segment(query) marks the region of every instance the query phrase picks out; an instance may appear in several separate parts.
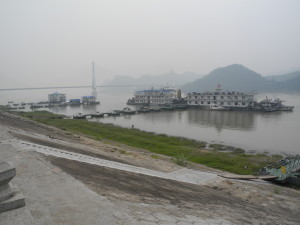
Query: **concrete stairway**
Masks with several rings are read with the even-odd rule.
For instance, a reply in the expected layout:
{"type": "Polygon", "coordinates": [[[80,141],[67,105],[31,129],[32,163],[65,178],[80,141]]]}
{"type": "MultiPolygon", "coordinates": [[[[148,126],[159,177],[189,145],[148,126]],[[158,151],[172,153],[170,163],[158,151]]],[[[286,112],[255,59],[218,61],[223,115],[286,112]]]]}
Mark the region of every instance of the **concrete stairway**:
{"type": "Polygon", "coordinates": [[[13,178],[16,174],[16,170],[14,166],[11,163],[7,162],[0,162],[0,213],[3,212],[21,207],[25,206],[25,200],[24,196],[20,193],[16,187],[12,187],[9,183],[13,178]]]}

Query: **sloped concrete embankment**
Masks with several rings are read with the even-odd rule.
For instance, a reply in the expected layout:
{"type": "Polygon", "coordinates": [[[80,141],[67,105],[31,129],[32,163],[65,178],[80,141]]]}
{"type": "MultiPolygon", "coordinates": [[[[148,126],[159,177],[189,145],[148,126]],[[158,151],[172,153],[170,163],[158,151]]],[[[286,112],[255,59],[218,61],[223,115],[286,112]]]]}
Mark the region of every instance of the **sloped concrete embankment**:
{"type": "Polygon", "coordinates": [[[12,187],[9,182],[14,178],[16,174],[16,170],[14,166],[11,163],[7,162],[0,162],[0,213],[3,212],[11,210],[25,206],[25,199],[23,195],[18,191],[17,187],[12,187]]]}

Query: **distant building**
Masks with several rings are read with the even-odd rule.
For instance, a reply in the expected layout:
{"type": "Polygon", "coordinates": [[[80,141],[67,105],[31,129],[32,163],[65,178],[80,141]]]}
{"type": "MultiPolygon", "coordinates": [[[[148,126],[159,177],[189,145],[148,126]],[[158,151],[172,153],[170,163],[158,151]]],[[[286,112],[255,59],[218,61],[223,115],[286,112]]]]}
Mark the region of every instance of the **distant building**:
{"type": "Polygon", "coordinates": [[[188,93],[187,98],[187,104],[190,106],[201,107],[205,108],[210,106],[213,105],[218,106],[229,109],[232,108],[232,109],[237,108],[245,108],[253,106],[255,100],[254,99],[254,95],[255,94],[232,91],[226,91],[222,90],[220,85],[218,85],[218,87],[214,90],[216,91],[208,92],[204,92],[198,93],[196,92],[188,93]]]}
{"type": "Polygon", "coordinates": [[[48,97],[49,103],[59,103],[66,102],[66,94],[55,92],[56,93],[48,94],[48,97]]]}
{"type": "Polygon", "coordinates": [[[82,99],[82,103],[85,104],[99,104],[99,100],[98,102],[96,96],[83,96],[82,99]]]}

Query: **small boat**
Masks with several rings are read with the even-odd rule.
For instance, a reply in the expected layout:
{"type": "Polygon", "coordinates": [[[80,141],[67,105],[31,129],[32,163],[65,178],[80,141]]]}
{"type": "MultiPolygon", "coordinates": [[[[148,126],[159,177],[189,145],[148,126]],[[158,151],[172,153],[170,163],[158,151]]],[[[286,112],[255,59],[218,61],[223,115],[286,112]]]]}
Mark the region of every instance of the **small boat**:
{"type": "Polygon", "coordinates": [[[165,106],[166,107],[162,107],[159,109],[164,110],[175,110],[175,107],[171,107],[165,106]]]}
{"type": "Polygon", "coordinates": [[[30,110],[31,109],[43,108],[43,106],[41,105],[34,104],[30,106],[30,110]]]}
{"type": "Polygon", "coordinates": [[[63,102],[57,105],[60,107],[64,107],[68,105],[68,103],[67,102],[63,102]]]}
{"type": "Polygon", "coordinates": [[[213,104],[211,104],[210,106],[209,104],[209,109],[212,110],[221,111],[226,109],[224,107],[213,104]]]}
{"type": "Polygon", "coordinates": [[[150,112],[150,109],[147,107],[140,107],[140,110],[139,108],[138,113],[145,113],[150,112]]]}
{"type": "Polygon", "coordinates": [[[104,117],[105,114],[103,113],[97,112],[95,112],[91,114],[92,119],[93,118],[96,117],[97,118],[104,117]]]}
{"type": "Polygon", "coordinates": [[[77,113],[73,115],[73,119],[86,119],[86,115],[85,115],[81,113],[77,113]]]}
{"type": "Polygon", "coordinates": [[[283,106],[278,110],[281,111],[293,111],[294,107],[295,106],[283,106]]]}
{"type": "Polygon", "coordinates": [[[8,110],[17,110],[19,108],[15,107],[8,107],[8,110]]]}
{"type": "Polygon", "coordinates": [[[124,112],[121,110],[113,110],[112,112],[107,115],[114,116],[118,116],[122,114],[124,112]]]}
{"type": "Polygon", "coordinates": [[[169,104],[166,104],[162,105],[163,106],[159,108],[162,110],[175,110],[175,106],[174,108],[173,106],[169,104]]]}
{"type": "Polygon", "coordinates": [[[296,186],[300,187],[300,155],[289,155],[282,159],[267,166],[263,168],[259,171],[259,175],[266,175],[273,176],[277,177],[273,181],[280,183],[289,183],[296,186]]]}
{"type": "Polygon", "coordinates": [[[149,110],[152,112],[158,112],[162,110],[159,108],[150,108],[149,110]]]}
{"type": "Polygon", "coordinates": [[[137,112],[130,109],[132,108],[127,107],[126,106],[123,110],[123,113],[126,114],[134,114],[137,112]]]}
{"type": "Polygon", "coordinates": [[[258,105],[264,113],[265,112],[283,111],[293,111],[294,107],[295,106],[286,106],[282,104],[283,100],[281,100],[278,98],[274,100],[270,99],[266,97],[267,98],[263,100],[258,103],[258,105]]]}
{"type": "Polygon", "coordinates": [[[175,109],[187,109],[187,105],[175,105],[175,109]]]}

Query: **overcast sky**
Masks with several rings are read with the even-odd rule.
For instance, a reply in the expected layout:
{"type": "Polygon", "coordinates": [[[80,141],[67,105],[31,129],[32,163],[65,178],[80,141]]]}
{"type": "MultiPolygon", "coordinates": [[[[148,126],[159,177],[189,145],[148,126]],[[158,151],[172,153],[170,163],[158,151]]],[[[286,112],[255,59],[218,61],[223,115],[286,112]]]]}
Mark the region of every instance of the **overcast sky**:
{"type": "Polygon", "coordinates": [[[146,74],[157,74],[169,72],[172,68],[177,73],[191,71],[201,74],[205,74],[218,67],[235,63],[242,64],[251,69],[264,75],[290,72],[300,68],[300,0],[293,0],[210,0],[204,1],[198,0],[87,0],[0,0],[0,88],[25,86],[29,87],[48,86],[91,85],[92,61],[96,61],[96,79],[99,84],[117,74],[137,77],[146,74]]]}

